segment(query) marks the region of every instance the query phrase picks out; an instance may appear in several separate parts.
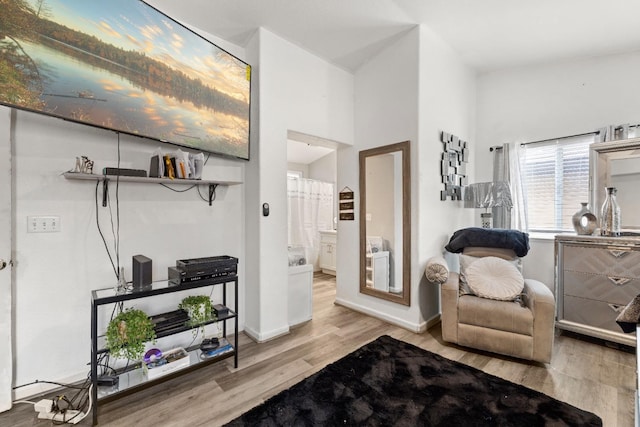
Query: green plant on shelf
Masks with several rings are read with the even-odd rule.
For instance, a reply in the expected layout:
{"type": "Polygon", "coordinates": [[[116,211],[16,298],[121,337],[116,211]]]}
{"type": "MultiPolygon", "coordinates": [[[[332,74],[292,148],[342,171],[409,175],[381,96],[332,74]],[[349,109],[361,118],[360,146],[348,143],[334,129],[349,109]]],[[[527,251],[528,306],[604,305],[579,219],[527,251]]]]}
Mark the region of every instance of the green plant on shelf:
{"type": "Polygon", "coordinates": [[[215,313],[212,309],[212,303],[209,297],[205,295],[187,296],[182,300],[178,307],[188,313],[190,320],[187,322],[188,326],[194,327],[193,331],[194,337],[200,331],[202,332],[203,338],[205,333],[205,322],[214,322],[218,319],[215,313]]]}
{"type": "Polygon", "coordinates": [[[155,342],[156,336],[153,324],[145,312],[139,309],[130,308],[122,311],[109,322],[106,333],[106,346],[110,353],[115,357],[122,357],[132,360],[136,360],[140,359],[145,349],[146,343],[150,341],[155,342]]]}

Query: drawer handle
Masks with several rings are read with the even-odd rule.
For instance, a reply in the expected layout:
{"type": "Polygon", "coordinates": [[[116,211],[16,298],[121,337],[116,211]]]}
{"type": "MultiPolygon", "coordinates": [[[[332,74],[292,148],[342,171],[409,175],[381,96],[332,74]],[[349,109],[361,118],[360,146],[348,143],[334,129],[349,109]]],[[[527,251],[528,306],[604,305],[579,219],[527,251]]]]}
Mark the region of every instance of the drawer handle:
{"type": "Polygon", "coordinates": [[[622,312],[625,307],[624,305],[608,304],[607,304],[614,312],[618,313],[622,312]]]}
{"type": "Polygon", "coordinates": [[[615,250],[611,249],[607,251],[615,258],[620,258],[630,253],[629,251],[619,250],[615,250]]]}
{"type": "Polygon", "coordinates": [[[622,277],[614,277],[608,276],[608,278],[614,285],[619,286],[623,286],[632,280],[633,279],[622,277]]]}

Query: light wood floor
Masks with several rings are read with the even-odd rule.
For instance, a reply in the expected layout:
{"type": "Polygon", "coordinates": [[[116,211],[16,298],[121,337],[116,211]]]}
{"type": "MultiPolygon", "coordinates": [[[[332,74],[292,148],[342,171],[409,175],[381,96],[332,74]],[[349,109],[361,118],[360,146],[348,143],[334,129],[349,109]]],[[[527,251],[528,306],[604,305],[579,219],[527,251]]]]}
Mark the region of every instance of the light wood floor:
{"type": "MultiPolygon", "coordinates": [[[[531,363],[466,349],[442,342],[440,326],[436,326],[422,334],[416,334],[334,304],[335,294],[335,279],[330,275],[317,274],[314,283],[314,305],[313,320],[295,328],[288,335],[259,345],[241,333],[239,369],[233,369],[231,359],[206,367],[132,395],[100,406],[99,426],[216,426],[226,422],[381,335],[386,334],[538,391],[599,415],[606,426],[624,427],[633,425],[634,410],[633,401],[636,377],[635,355],[630,352],[564,334],[557,337],[551,365],[531,363]]],[[[13,409],[0,415],[0,426],[39,426],[51,425],[50,421],[38,421],[32,405],[16,404],[13,409]]],[[[80,425],[90,425],[89,416],[80,425]]]]}

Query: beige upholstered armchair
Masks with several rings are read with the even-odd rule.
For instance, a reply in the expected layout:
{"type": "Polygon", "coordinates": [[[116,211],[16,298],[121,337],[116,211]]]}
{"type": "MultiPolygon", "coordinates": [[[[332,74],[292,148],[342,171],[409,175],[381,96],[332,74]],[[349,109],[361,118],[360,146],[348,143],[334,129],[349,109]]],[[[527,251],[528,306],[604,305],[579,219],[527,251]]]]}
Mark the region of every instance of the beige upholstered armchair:
{"type": "Polygon", "coordinates": [[[513,300],[498,300],[476,294],[468,288],[471,284],[466,282],[476,280],[479,274],[484,285],[495,288],[486,292],[497,292],[500,298],[504,283],[509,281],[509,277],[520,263],[520,259],[512,249],[484,247],[465,247],[460,256],[460,273],[452,272],[447,275],[446,281],[442,284],[441,301],[442,336],[445,341],[460,345],[538,362],[550,363],[554,338],[555,314],[555,299],[549,288],[539,281],[519,277],[521,289],[513,300]],[[475,262],[486,257],[495,257],[478,263],[475,262]],[[502,264],[510,264],[500,260],[511,261],[513,268],[502,264]],[[498,268],[493,268],[493,264],[499,264],[498,268]]]}

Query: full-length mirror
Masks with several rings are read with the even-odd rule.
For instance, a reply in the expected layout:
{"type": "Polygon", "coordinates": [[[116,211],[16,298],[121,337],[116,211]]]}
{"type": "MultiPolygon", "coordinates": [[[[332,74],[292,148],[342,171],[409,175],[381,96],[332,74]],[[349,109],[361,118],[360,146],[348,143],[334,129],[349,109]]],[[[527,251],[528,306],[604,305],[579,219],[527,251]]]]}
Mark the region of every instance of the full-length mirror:
{"type": "Polygon", "coordinates": [[[618,190],[616,197],[621,213],[621,230],[633,233],[640,233],[640,200],[637,196],[638,187],[640,183],[640,138],[634,138],[625,140],[597,143],[591,145],[591,157],[590,161],[591,169],[590,189],[591,197],[590,205],[593,213],[600,219],[600,210],[606,196],[605,187],[614,187],[618,190]]]}
{"type": "Polygon", "coordinates": [[[359,153],[360,219],[360,292],[406,305],[410,305],[410,276],[411,254],[410,229],[410,141],[364,150],[359,153]]]}

